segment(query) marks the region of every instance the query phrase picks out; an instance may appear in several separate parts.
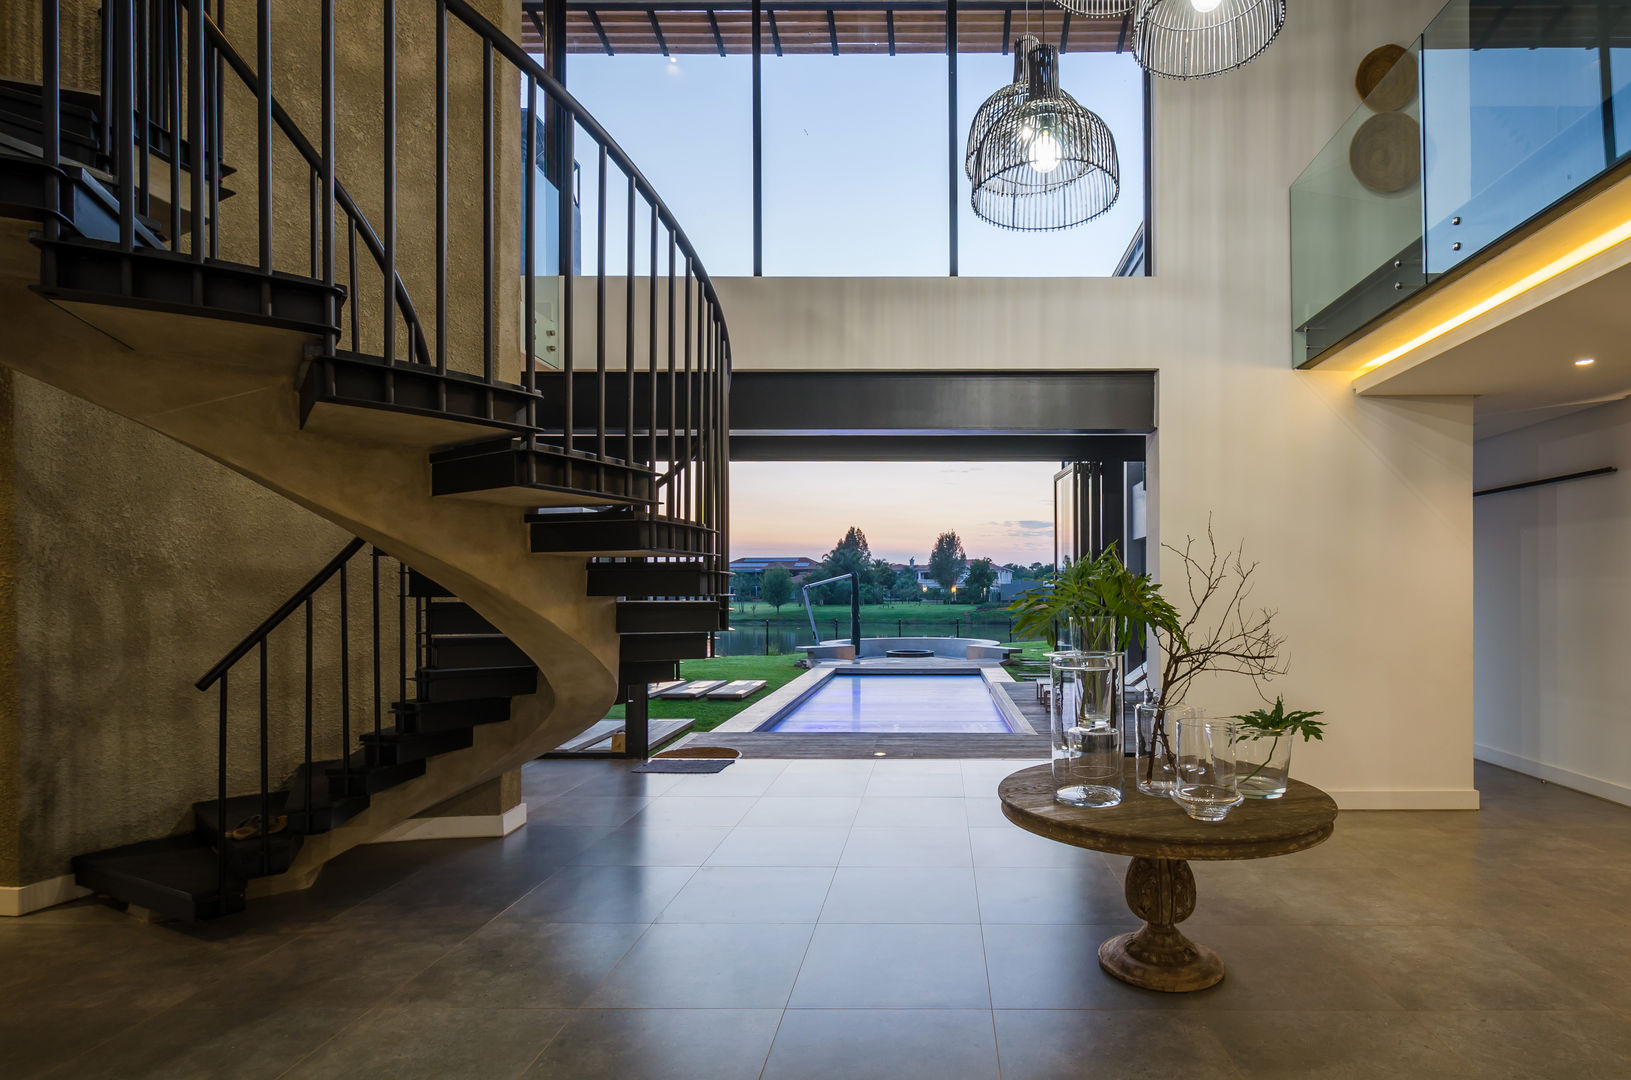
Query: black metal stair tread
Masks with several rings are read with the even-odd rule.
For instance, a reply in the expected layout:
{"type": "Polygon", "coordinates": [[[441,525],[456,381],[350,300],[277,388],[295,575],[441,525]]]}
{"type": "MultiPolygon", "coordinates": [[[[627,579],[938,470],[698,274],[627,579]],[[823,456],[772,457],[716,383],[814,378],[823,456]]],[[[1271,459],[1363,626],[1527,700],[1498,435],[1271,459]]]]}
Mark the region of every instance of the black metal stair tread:
{"type": "Polygon", "coordinates": [[[407,371],[417,373],[426,373],[455,382],[467,383],[483,390],[490,389],[512,394],[539,396],[536,391],[528,391],[524,386],[496,379],[488,380],[482,376],[450,369],[442,372],[432,365],[399,360],[392,364],[387,364],[383,356],[344,350],[317,353],[312,359],[331,359],[366,365],[376,366],[387,371],[407,371]]]}
{"type": "Polygon", "coordinates": [[[421,679],[433,682],[438,679],[526,673],[535,673],[539,670],[532,663],[523,665],[498,665],[463,667],[423,667],[417,670],[421,679]]]}
{"type": "MultiPolygon", "coordinates": [[[[525,444],[525,435],[496,440],[483,440],[443,448],[429,454],[432,465],[478,457],[537,453],[584,463],[598,465],[602,464],[647,474],[655,475],[655,469],[649,465],[610,455],[600,456],[587,451],[571,449],[552,443],[535,443],[530,447],[525,444]]],[[[559,438],[558,431],[551,430],[550,435],[559,438]]]]}
{"type": "Polygon", "coordinates": [[[190,833],[131,844],[74,857],[72,861],[77,880],[83,886],[172,917],[194,919],[242,910],[244,881],[228,873],[223,896],[219,855],[199,836],[190,833]]]}

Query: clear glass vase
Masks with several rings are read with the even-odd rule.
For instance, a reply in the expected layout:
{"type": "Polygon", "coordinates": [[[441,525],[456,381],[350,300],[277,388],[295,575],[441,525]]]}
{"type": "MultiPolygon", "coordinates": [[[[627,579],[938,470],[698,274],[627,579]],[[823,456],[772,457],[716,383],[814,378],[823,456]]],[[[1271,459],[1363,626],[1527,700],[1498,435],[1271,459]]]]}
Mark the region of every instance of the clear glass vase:
{"type": "Polygon", "coordinates": [[[1052,692],[1050,703],[1051,753],[1055,800],[1071,806],[1106,807],[1119,804],[1122,798],[1123,763],[1121,729],[1119,721],[1120,659],[1118,653],[1056,653],[1051,660],[1052,692]]]}
{"type": "Polygon", "coordinates": [[[1237,764],[1239,792],[1246,798],[1271,799],[1280,798],[1286,793],[1289,779],[1289,765],[1293,740],[1293,733],[1264,734],[1242,727],[1238,733],[1235,753],[1237,764]]]}
{"type": "Polygon", "coordinates": [[[1176,777],[1176,724],[1179,720],[1196,716],[1196,709],[1180,706],[1161,707],[1153,702],[1134,706],[1131,735],[1133,743],[1137,789],[1145,794],[1163,797],[1171,795],[1176,777]]]}
{"type": "Polygon", "coordinates": [[[1193,717],[1178,720],[1175,744],[1177,775],[1172,797],[1191,818],[1206,821],[1220,821],[1243,801],[1238,785],[1239,772],[1235,755],[1238,745],[1238,725],[1232,721],[1193,717]]]}

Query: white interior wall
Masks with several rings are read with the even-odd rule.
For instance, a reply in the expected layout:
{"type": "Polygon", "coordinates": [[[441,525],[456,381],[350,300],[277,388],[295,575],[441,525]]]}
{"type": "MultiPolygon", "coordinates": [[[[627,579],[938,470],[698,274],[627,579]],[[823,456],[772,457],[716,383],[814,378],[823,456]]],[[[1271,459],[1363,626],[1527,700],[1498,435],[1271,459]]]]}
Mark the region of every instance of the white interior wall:
{"type": "MultiPolygon", "coordinates": [[[[1631,638],[1631,471],[1479,498],[1475,502],[1476,600],[1476,754],[1480,758],[1631,806],[1631,667],[1624,660],[1624,643],[1631,638]]],[[[1612,465],[1631,470],[1631,401],[1619,401],[1477,442],[1475,456],[1477,487],[1488,488],[1612,465]]]]}
{"type": "MultiPolygon", "coordinates": [[[[1261,561],[1258,601],[1279,609],[1279,625],[1290,639],[1291,674],[1276,686],[1293,706],[1325,709],[1332,726],[1325,742],[1296,747],[1294,774],[1331,790],[1345,807],[1472,808],[1478,803],[1472,784],[1472,414],[1469,400],[1357,400],[1346,374],[1291,370],[1288,197],[1291,182],[1354,108],[1353,71],[1363,56],[1381,42],[1409,42],[1436,10],[1439,0],[1389,0],[1356,4],[1305,1],[1294,5],[1283,37],[1259,59],[1234,74],[1193,83],[1157,82],[1154,105],[1155,267],[1152,279],[725,279],[718,281],[739,370],[1132,368],[1158,371],[1158,432],[1151,459],[1150,535],[1169,541],[1205,531],[1210,516],[1218,535],[1261,561]]],[[[1251,686],[1220,679],[1198,687],[1190,703],[1233,713],[1256,702],[1251,686]]]]}

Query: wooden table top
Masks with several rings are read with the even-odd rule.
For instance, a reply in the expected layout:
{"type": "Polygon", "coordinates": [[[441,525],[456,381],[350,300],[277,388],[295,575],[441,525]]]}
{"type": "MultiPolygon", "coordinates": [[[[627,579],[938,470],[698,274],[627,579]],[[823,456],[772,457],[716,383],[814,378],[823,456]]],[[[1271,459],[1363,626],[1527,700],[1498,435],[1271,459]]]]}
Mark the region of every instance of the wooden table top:
{"type": "Polygon", "coordinates": [[[1112,808],[1075,807],[1055,802],[1050,764],[1043,764],[1015,772],[1001,781],[998,791],[1004,815],[1019,827],[1062,843],[1117,854],[1154,858],[1197,860],[1227,860],[1261,858],[1291,853],[1315,846],[1331,836],[1338,808],[1324,791],[1293,779],[1286,794],[1277,800],[1248,799],[1219,823],[1193,820],[1171,798],[1147,796],[1136,789],[1133,761],[1128,761],[1122,803],[1112,808]]]}

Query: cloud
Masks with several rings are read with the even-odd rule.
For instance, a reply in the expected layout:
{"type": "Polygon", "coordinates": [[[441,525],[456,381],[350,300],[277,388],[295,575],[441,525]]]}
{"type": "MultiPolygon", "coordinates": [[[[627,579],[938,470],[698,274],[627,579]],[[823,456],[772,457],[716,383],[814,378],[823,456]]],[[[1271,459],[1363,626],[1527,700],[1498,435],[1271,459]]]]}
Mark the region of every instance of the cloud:
{"type": "Polygon", "coordinates": [[[1011,520],[987,523],[992,530],[1002,535],[1024,537],[1038,537],[1052,533],[1054,526],[1053,521],[1033,520],[1011,520]]]}

